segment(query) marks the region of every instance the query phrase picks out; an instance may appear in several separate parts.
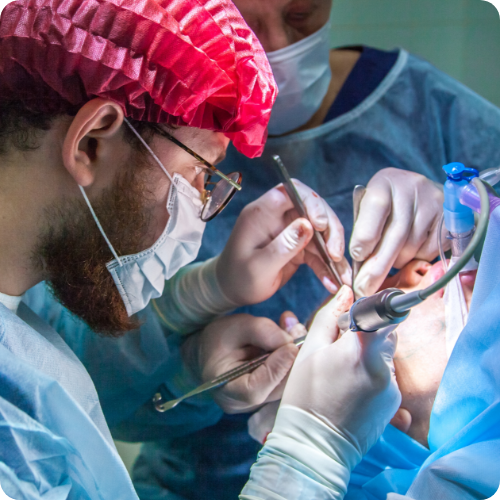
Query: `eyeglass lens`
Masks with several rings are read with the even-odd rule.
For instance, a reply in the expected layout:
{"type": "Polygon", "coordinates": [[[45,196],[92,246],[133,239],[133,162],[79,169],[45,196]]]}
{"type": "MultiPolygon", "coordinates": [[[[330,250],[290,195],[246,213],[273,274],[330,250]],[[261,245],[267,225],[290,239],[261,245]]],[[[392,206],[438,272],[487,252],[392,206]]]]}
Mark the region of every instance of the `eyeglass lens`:
{"type": "MultiPolygon", "coordinates": [[[[208,182],[205,189],[209,191],[209,196],[203,208],[201,216],[203,221],[207,221],[214,217],[223,209],[235,193],[236,189],[226,181],[222,179],[217,182],[212,184],[210,181],[210,177],[208,177],[208,182]]],[[[237,183],[241,183],[241,174],[238,172],[234,172],[227,175],[228,178],[237,183]]]]}

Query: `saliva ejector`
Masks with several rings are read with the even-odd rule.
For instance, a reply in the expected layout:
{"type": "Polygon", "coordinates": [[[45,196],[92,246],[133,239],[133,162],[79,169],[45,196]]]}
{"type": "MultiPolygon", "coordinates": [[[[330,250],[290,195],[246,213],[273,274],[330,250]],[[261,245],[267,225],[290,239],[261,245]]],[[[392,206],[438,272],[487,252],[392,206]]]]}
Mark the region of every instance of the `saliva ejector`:
{"type": "MultiPolygon", "coordinates": [[[[425,289],[406,293],[396,288],[390,288],[356,301],[347,313],[340,316],[338,323],[341,330],[349,330],[361,332],[373,332],[385,327],[403,322],[409,315],[411,308],[419,304],[444,287],[462,271],[473,269],[477,266],[473,257],[476,250],[486,233],[490,212],[500,205],[500,200],[488,181],[493,185],[500,180],[500,169],[493,169],[485,172],[479,176],[478,171],[457,163],[452,163],[443,167],[447,177],[444,189],[445,198],[442,219],[448,231],[448,237],[451,241],[452,264],[443,276],[433,284],[425,289]],[[480,214],[475,226],[474,211],[480,214]]],[[[440,247],[441,259],[446,262],[441,240],[441,229],[438,233],[440,247]]]]}

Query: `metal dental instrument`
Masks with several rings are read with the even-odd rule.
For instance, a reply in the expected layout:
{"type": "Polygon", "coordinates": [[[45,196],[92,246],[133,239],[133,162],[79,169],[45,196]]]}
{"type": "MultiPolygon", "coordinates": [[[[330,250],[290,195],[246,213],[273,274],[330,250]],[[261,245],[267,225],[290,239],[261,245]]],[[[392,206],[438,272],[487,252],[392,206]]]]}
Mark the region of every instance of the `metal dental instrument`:
{"type": "MultiPolygon", "coordinates": [[[[203,384],[179,398],[170,401],[164,402],[161,393],[156,393],[153,398],[153,402],[157,411],[160,412],[165,412],[173,408],[186,399],[205,392],[221,387],[230,382],[246,374],[251,372],[263,364],[272,353],[267,353],[259,357],[222,374],[214,379],[203,384]]],[[[306,336],[303,336],[294,340],[294,344],[299,347],[304,343],[306,336]]]]}
{"type": "MultiPolygon", "coordinates": [[[[286,191],[300,217],[310,220],[303,202],[292,181],[288,172],[279,155],[274,155],[273,159],[277,165],[280,175],[282,181],[286,191]]],[[[328,269],[341,287],[343,283],[339,273],[336,268],[334,263],[329,254],[326,247],[326,244],[320,232],[314,230],[314,232],[312,240],[328,269]]]]}
{"type": "MultiPolygon", "coordinates": [[[[353,228],[357,220],[359,214],[360,206],[362,199],[366,191],[366,187],[361,185],[355,185],[353,192],[353,228]]],[[[354,283],[356,278],[363,263],[363,261],[357,261],[353,259],[352,262],[352,288],[354,291],[354,283]]]]}

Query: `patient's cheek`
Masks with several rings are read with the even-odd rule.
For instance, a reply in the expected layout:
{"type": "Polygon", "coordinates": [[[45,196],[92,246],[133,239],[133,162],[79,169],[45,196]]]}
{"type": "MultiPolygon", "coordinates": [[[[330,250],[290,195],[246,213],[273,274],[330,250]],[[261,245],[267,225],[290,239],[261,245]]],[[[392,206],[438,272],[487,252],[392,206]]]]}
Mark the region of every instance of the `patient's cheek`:
{"type": "Polygon", "coordinates": [[[442,299],[434,296],[413,309],[408,319],[398,327],[398,344],[394,360],[397,380],[402,396],[402,407],[410,413],[411,423],[407,431],[402,430],[408,421],[403,419],[404,414],[396,415],[399,419],[397,427],[425,446],[427,446],[427,437],[432,406],[447,362],[446,351],[446,331],[444,319],[444,305],[442,299]]]}

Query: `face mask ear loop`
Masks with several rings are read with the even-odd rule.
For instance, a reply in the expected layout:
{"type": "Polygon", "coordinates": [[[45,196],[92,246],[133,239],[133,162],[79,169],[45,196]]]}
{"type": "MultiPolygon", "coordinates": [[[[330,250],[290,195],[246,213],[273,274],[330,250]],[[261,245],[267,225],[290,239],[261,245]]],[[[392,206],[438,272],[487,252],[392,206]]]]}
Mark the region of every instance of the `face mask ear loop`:
{"type": "Polygon", "coordinates": [[[164,166],[157,156],[138,132],[136,130],[124,116],[124,121],[131,130],[137,137],[139,140],[152,156],[170,180],[173,185],[174,183],[173,178],[164,166]]]}
{"type": "Polygon", "coordinates": [[[114,257],[121,267],[123,265],[121,261],[114,248],[109,240],[102,227],[89,200],[83,187],[79,185],[79,187],[86,202],[95,221],[99,230],[101,233],[114,257]]]}

